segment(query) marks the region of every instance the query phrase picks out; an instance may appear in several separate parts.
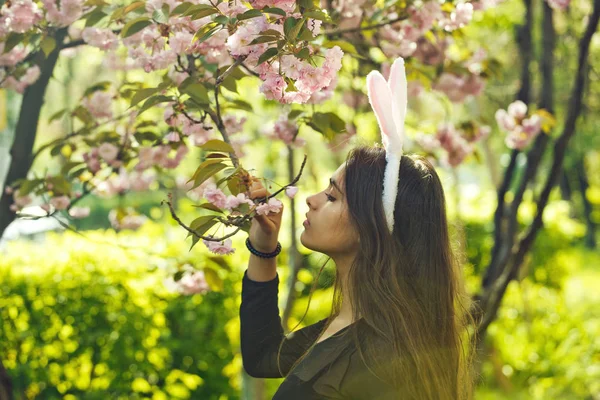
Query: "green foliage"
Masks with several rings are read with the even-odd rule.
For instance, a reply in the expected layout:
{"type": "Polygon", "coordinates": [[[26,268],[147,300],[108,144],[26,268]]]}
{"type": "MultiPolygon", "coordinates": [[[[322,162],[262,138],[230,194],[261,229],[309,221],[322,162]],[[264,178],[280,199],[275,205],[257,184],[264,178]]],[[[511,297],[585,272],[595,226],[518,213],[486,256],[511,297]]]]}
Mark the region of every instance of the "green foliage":
{"type": "MultiPolygon", "coordinates": [[[[28,398],[56,399],[60,398],[113,399],[151,398],[156,399],[219,399],[222,394],[233,400],[238,397],[235,383],[240,367],[239,356],[235,357],[237,306],[231,299],[238,296],[229,280],[224,283],[221,292],[210,292],[204,295],[181,296],[168,292],[163,285],[164,271],[156,268],[160,263],[144,250],[142,243],[149,240],[159,249],[165,231],[152,223],[136,234],[85,233],[95,240],[114,244],[96,244],[71,233],[63,235],[51,234],[45,243],[11,243],[0,263],[0,349],[5,367],[9,370],[16,393],[25,393],[28,398]],[[126,251],[117,247],[120,242],[139,247],[140,251],[126,251]]],[[[179,264],[186,255],[185,242],[168,248],[163,263],[174,260],[179,264]]]]}
{"type": "Polygon", "coordinates": [[[594,292],[600,283],[600,274],[596,273],[585,277],[576,277],[569,280],[569,288],[565,293],[536,284],[527,279],[519,283],[513,282],[509,287],[497,320],[489,328],[489,345],[498,352],[485,363],[483,372],[485,381],[492,386],[498,385],[498,375],[510,382],[509,388],[526,388],[531,399],[572,399],[597,398],[600,394],[600,311],[597,306],[599,298],[594,292]],[[581,293],[594,293],[595,298],[580,299],[581,293]]]}

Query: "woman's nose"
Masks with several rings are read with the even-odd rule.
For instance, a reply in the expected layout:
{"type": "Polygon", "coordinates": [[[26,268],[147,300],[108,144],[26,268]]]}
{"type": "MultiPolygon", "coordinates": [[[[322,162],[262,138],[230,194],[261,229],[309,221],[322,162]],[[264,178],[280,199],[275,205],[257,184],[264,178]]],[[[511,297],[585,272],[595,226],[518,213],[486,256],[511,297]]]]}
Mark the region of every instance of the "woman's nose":
{"type": "Polygon", "coordinates": [[[314,195],[313,195],[306,197],[306,203],[309,207],[309,209],[315,208],[314,207],[314,195]]]}

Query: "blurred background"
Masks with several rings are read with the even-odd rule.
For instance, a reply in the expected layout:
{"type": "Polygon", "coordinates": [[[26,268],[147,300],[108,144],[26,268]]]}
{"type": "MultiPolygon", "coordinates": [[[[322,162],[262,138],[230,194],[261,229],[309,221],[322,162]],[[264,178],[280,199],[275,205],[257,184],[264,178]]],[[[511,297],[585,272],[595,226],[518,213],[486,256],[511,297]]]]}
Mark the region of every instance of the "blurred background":
{"type": "MultiPolygon", "coordinates": [[[[270,399],[283,379],[260,380],[248,377],[243,371],[239,345],[239,309],[242,276],[249,260],[243,231],[233,237],[234,254],[215,256],[203,245],[194,246],[162,202],[172,192],[177,215],[188,223],[199,216],[200,191],[187,192],[185,182],[193,175],[201,158],[200,148],[194,148],[178,167],[149,182],[144,190],[123,192],[111,197],[91,193],[77,205],[89,208],[89,217],[77,219],[59,213],[44,219],[40,198],[24,209],[29,217],[16,219],[5,230],[0,240],[0,353],[17,399],[204,399],[209,400],[270,399]],[[177,273],[191,268],[202,270],[206,288],[196,293],[183,293],[173,280],[177,273]],[[136,209],[136,221],[127,226],[115,219],[115,210],[136,209]]],[[[600,399],[600,256],[597,227],[600,222],[600,143],[597,132],[600,121],[600,37],[596,34],[591,41],[583,106],[556,185],[543,212],[543,224],[511,280],[482,342],[475,399],[600,399]]],[[[410,99],[408,151],[431,156],[445,185],[454,249],[461,259],[470,294],[480,293],[497,244],[495,215],[505,170],[514,168],[515,179],[505,190],[508,205],[519,192],[519,179],[526,173],[527,155],[507,148],[504,133],[495,121],[495,113],[512,102],[523,80],[517,64],[521,50],[518,40],[526,7],[521,1],[509,0],[479,16],[465,31],[466,36],[485,45],[497,64],[488,64],[491,74],[482,93],[456,106],[429,89],[410,99]],[[439,136],[439,124],[474,114],[492,130],[477,143],[477,149],[460,166],[441,161],[424,144],[423,135],[439,136]]],[[[326,317],[330,310],[335,265],[326,264],[309,304],[309,292],[326,257],[303,247],[298,240],[307,208],[306,197],[327,187],[330,174],[343,162],[347,151],[356,143],[380,143],[375,117],[368,111],[356,113],[351,101],[338,92],[318,109],[335,112],[345,121],[352,134],[331,137],[307,128],[299,132],[305,143],[297,148],[267,136],[282,110],[259,94],[257,81],[245,80],[238,84],[239,95],[255,107],[252,115],[244,114],[242,163],[254,175],[266,178],[272,192],[292,181],[306,153],[307,162],[294,199],[283,197],[285,211],[280,238],[283,249],[277,260],[280,279],[279,304],[287,329],[298,329],[326,317]]],[[[61,56],[48,87],[34,148],[38,148],[71,130],[66,119],[49,120],[60,110],[76,106],[89,83],[123,78],[105,68],[103,54],[92,48],[76,48],[61,56]]],[[[555,132],[541,134],[556,140],[563,129],[577,65],[577,50],[591,3],[579,0],[567,12],[554,16],[555,35],[553,94],[555,132]]],[[[6,176],[22,99],[19,94],[0,88],[0,184],[6,176]]],[[[515,211],[516,230],[526,232],[535,220],[540,193],[555,156],[547,153],[540,161],[539,176],[528,184],[515,211]]],[[[545,7],[536,3],[533,14],[531,80],[543,98],[542,53],[545,31],[541,29],[545,7]]],[[[62,154],[40,153],[30,172],[36,176],[60,174],[62,154]]],[[[339,77],[341,87],[357,86],[351,78],[339,77]]],[[[152,109],[146,112],[160,120],[165,109],[152,109]]],[[[353,60],[344,58],[344,68],[353,69],[353,60]]],[[[129,71],[129,76],[143,78],[143,72],[129,71]]]]}

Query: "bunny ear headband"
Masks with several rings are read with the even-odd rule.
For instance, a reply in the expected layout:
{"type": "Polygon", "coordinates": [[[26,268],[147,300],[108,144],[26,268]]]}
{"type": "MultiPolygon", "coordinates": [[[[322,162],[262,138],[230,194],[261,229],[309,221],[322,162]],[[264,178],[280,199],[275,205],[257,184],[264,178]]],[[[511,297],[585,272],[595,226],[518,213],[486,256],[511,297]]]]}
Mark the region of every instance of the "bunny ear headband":
{"type": "Polygon", "coordinates": [[[404,133],[404,124],[407,107],[407,84],[404,61],[403,57],[398,57],[392,65],[388,82],[379,71],[373,70],[368,74],[366,79],[369,102],[375,114],[382,133],[382,142],[386,152],[386,159],[387,163],[385,168],[383,188],[383,203],[385,215],[390,233],[394,230],[394,210],[398,187],[399,170],[401,157],[403,153],[404,133]]]}

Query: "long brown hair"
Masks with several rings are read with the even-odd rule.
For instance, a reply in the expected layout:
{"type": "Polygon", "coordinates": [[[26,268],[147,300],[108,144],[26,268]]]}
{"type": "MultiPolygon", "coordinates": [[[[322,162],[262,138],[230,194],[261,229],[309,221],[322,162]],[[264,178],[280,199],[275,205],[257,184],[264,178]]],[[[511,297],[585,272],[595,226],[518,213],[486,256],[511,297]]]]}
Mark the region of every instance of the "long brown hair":
{"type": "MultiPolygon", "coordinates": [[[[457,259],[451,245],[444,192],[441,182],[432,164],[424,157],[406,154],[401,157],[398,190],[394,214],[394,231],[390,234],[385,218],[382,199],[384,173],[386,164],[384,148],[360,145],[351,150],[347,155],[344,179],[347,205],[351,223],[360,234],[359,251],[348,271],[347,282],[352,305],[354,322],[361,319],[361,330],[351,329],[352,339],[364,363],[372,373],[395,388],[402,399],[463,399],[472,397],[471,353],[469,344],[473,336],[467,329],[471,322],[469,318],[469,299],[465,292],[457,259]]],[[[341,306],[341,283],[336,270],[332,311],[324,330],[338,314],[341,306]]]]}

